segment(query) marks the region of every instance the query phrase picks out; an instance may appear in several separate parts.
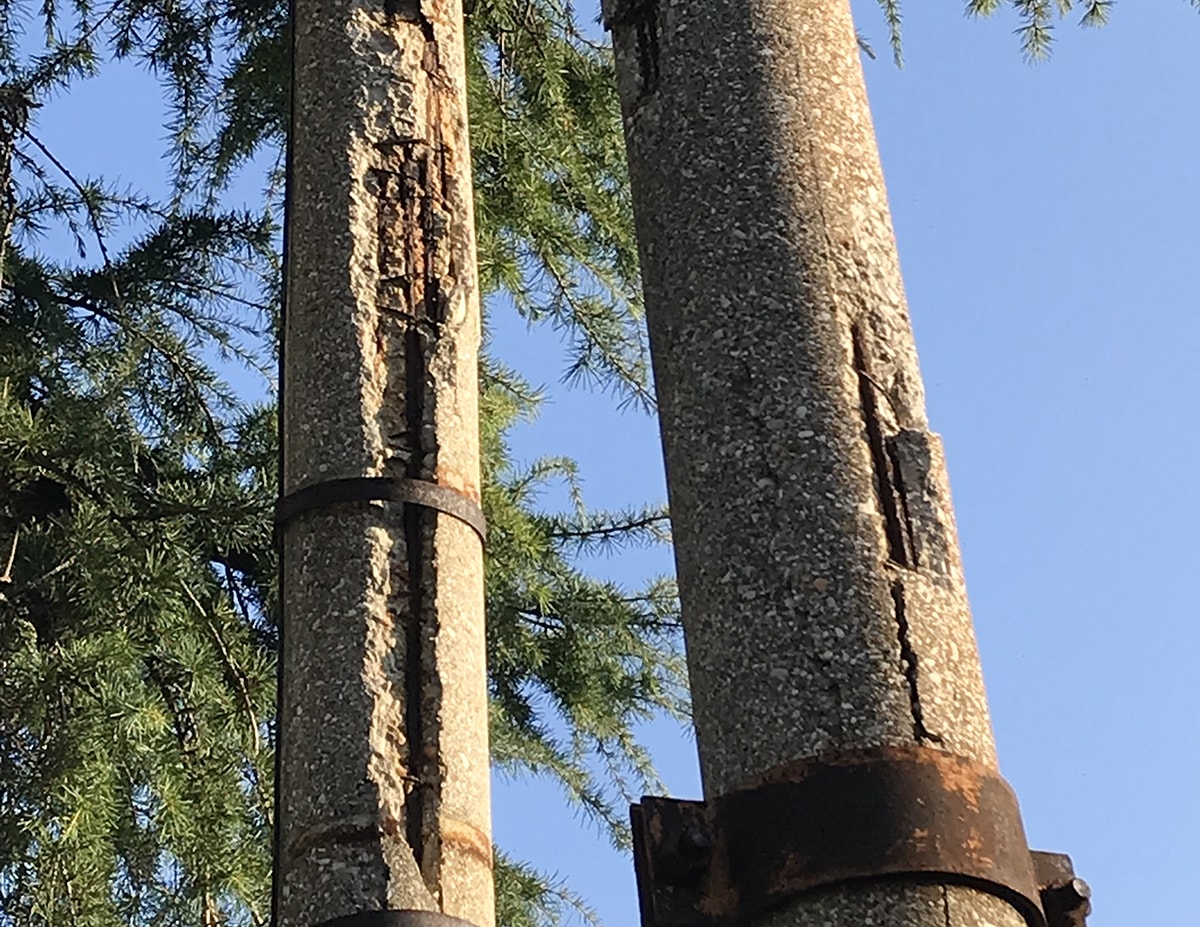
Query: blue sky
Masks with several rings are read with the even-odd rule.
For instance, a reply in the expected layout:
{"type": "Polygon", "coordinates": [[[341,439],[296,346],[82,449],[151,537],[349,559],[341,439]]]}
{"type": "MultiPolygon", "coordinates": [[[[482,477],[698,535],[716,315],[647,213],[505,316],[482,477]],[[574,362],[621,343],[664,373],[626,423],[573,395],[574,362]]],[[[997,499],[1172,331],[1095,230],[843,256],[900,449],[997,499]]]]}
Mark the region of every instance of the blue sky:
{"type": "MultiPolygon", "coordinates": [[[[1200,335],[1197,217],[1200,213],[1200,16],[1183,0],[1121,0],[1104,30],[1083,32],[1064,25],[1053,60],[1034,67],[1021,62],[1012,18],[967,21],[956,3],[906,5],[906,69],[898,72],[887,59],[884,24],[872,4],[859,0],[857,20],[881,56],[865,63],[934,427],[944,437],[1003,771],[1018,791],[1033,846],[1070,852],[1096,892],[1091,927],[1186,921],[1200,819],[1195,769],[1200,758],[1200,614],[1193,577],[1200,548],[1200,443],[1194,423],[1200,335]]],[[[532,333],[499,309],[494,344],[505,358],[548,387],[551,399],[541,419],[518,435],[517,452],[528,459],[548,450],[578,457],[591,503],[602,508],[664,497],[656,427],[645,416],[615,413],[607,398],[558,386],[563,361],[553,334],[532,333]]],[[[165,149],[159,94],[150,82],[123,72],[49,106],[39,114],[39,134],[65,162],[152,188],[164,172],[156,157],[165,149]]],[[[631,864],[564,808],[555,789],[539,784],[497,783],[495,821],[498,841],[567,878],[613,927],[637,923],[631,864]]],[[[693,746],[668,723],[646,730],[674,794],[699,795],[693,746]]],[[[607,575],[630,582],[671,568],[667,551],[634,553],[599,565],[607,575]]]]}

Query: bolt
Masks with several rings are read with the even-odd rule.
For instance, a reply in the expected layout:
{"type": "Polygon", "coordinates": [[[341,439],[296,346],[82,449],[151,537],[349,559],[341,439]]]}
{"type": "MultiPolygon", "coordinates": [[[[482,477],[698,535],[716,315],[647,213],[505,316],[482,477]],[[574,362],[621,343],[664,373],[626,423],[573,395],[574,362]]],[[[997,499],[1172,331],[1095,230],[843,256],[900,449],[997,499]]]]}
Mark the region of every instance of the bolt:
{"type": "Polygon", "coordinates": [[[1091,913],[1091,890],[1087,882],[1079,878],[1071,878],[1064,882],[1044,887],[1041,892],[1042,899],[1049,927],[1084,927],[1087,915],[1091,913]]]}

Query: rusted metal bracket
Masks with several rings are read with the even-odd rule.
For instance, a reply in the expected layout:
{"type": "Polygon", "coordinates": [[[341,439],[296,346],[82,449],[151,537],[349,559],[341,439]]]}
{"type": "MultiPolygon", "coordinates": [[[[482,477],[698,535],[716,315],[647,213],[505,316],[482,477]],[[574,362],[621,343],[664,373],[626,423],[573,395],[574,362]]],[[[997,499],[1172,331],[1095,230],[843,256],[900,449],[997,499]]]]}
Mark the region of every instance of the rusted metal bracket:
{"type": "Polygon", "coordinates": [[[280,527],[303,512],[336,504],[365,501],[384,501],[411,504],[435,510],[458,519],[471,527],[486,543],[487,525],[482,510],[476,502],[457,490],[428,481],[402,477],[355,477],[324,481],[306,486],[279,499],[275,511],[275,524],[280,527]]]}
{"type": "Polygon", "coordinates": [[[1084,927],[1087,886],[1075,877],[1067,856],[1033,853],[1028,849],[1016,796],[994,769],[930,747],[884,747],[786,764],[708,803],[649,797],[632,806],[633,842],[643,927],[738,927],[792,897],[824,886],[900,875],[931,883],[964,885],[998,896],[1018,910],[1030,927],[1084,927]],[[1083,906],[1070,900],[1082,888],[1083,906]]]}
{"type": "Polygon", "coordinates": [[[1070,857],[1064,854],[1034,851],[1032,855],[1042,903],[1049,927],[1086,927],[1086,918],[1091,912],[1091,890],[1086,882],[1076,876],[1070,857]]]}

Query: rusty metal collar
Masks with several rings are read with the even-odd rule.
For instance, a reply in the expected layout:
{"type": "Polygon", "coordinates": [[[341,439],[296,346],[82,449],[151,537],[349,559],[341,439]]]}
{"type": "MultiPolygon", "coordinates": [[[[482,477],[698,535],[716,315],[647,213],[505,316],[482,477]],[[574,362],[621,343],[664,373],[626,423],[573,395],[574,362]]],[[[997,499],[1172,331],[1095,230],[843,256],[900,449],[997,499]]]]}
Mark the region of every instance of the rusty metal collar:
{"type": "Polygon", "coordinates": [[[886,747],[788,763],[708,803],[647,797],[632,808],[634,851],[644,927],[736,927],[790,898],[826,886],[889,876],[905,876],[927,882],[968,886],[1001,897],[1019,911],[1030,927],[1048,927],[1031,853],[1028,847],[1015,794],[996,771],[968,759],[928,747],[886,747]]]}

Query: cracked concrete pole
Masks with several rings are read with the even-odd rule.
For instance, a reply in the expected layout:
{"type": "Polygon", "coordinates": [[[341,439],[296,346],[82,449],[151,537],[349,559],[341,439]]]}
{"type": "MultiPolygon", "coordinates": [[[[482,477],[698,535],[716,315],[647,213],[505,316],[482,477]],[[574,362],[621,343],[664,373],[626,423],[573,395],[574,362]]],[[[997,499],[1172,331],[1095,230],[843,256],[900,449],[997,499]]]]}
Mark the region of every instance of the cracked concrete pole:
{"type": "MultiPolygon", "coordinates": [[[[994,769],[996,758],[939,439],[927,426],[922,387],[850,11],[847,0],[606,0],[605,19],[615,46],[665,455],[699,750],[706,796],[719,796],[787,761],[888,745],[920,745],[958,754],[994,769]]],[[[1020,927],[1025,921],[1004,900],[976,891],[891,878],[800,896],[759,923],[775,927],[1020,927]]]]}
{"type": "Polygon", "coordinates": [[[494,925],[478,437],[477,361],[480,325],[466,104],[462,9],[457,0],[294,0],[294,76],[288,208],[282,399],[282,650],[275,900],[275,927],[307,927],[350,915],[356,923],[398,923],[395,918],[365,912],[421,911],[460,918],[477,927],[494,925]]]}

